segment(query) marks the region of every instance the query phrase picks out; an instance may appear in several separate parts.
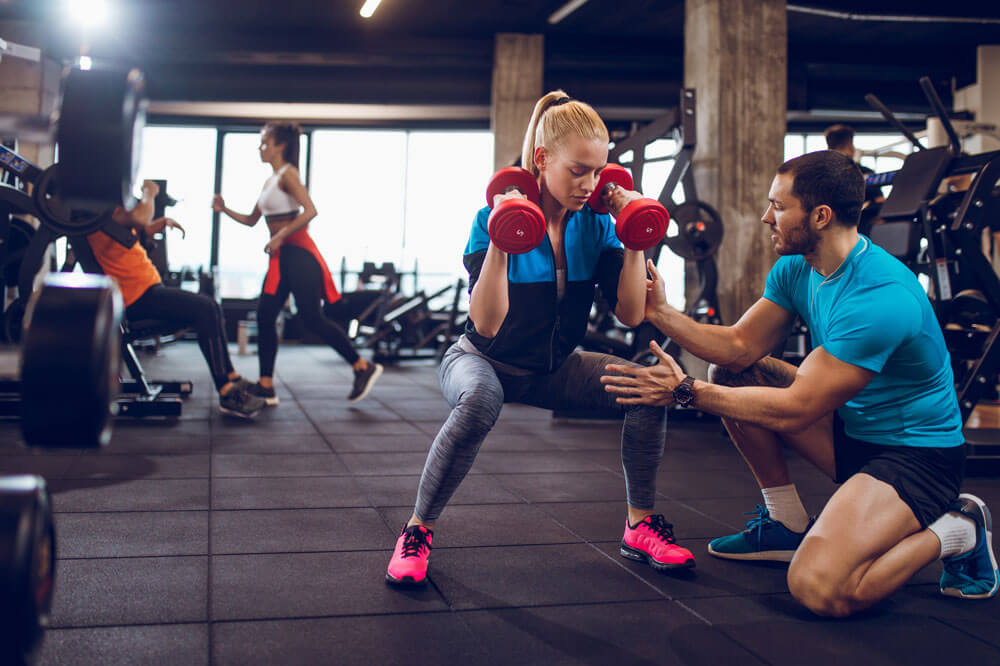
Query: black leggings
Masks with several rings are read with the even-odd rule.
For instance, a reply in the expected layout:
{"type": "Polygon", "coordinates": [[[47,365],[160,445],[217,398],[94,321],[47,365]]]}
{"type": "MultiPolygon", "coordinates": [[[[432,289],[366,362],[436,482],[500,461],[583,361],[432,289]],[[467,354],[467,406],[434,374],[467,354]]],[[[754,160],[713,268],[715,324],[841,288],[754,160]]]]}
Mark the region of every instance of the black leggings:
{"type": "Polygon", "coordinates": [[[360,359],[351,341],[341,327],[323,315],[321,308],[321,301],[323,297],[323,274],[319,263],[308,250],[288,244],[280,246],[280,281],[274,295],[261,292],[258,305],[258,350],[260,377],[273,377],[278,345],[276,321],[279,313],[290,293],[294,295],[296,307],[305,327],[316,334],[352,365],[360,359]]]}
{"type": "Polygon", "coordinates": [[[128,320],[155,319],[184,325],[193,325],[197,333],[199,345],[209,367],[217,390],[227,383],[234,369],[227,349],[223,314],[220,305],[210,297],[158,284],[147,289],[139,299],[125,309],[128,320]]]}

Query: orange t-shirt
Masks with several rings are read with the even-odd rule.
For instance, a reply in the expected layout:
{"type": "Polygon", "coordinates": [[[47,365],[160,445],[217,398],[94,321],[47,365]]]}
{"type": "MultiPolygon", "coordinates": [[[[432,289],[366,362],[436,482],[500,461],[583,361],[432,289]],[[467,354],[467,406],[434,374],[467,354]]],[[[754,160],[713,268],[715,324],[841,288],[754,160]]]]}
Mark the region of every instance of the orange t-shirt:
{"type": "Polygon", "coordinates": [[[126,248],[102,231],[97,231],[87,236],[88,242],[97,260],[105,274],[113,279],[118,285],[126,308],[138,300],[150,287],[162,282],[161,277],[141,244],[137,242],[131,248],[126,248]]]}

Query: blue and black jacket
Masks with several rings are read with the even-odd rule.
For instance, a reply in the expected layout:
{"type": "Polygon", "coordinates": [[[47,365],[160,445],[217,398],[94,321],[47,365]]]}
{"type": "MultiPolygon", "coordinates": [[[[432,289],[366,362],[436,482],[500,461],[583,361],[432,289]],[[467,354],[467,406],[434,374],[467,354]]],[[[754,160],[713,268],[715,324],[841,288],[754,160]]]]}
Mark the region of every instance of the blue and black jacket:
{"type": "MultiPolygon", "coordinates": [[[[507,268],[509,308],[507,315],[495,337],[489,338],[479,335],[471,319],[467,320],[465,335],[481,353],[500,362],[538,373],[551,373],[558,368],[584,338],[597,284],[613,310],[617,303],[618,282],[624,259],[624,251],[615,233],[611,215],[595,213],[588,205],[571,215],[567,221],[564,240],[567,272],[564,299],[558,303],[553,248],[546,234],[538,247],[526,253],[509,255],[507,268]]],[[[490,240],[486,226],[491,209],[485,207],[477,213],[464,254],[464,263],[470,275],[469,288],[470,294],[479,276],[490,240]]]]}

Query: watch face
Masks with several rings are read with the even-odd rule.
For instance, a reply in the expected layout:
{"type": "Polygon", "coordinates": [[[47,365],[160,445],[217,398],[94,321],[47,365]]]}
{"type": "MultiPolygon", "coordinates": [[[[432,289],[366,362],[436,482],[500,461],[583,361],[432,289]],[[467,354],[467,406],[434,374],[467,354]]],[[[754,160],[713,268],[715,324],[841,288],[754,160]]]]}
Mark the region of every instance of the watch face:
{"type": "Polygon", "coordinates": [[[686,379],[674,389],[673,394],[675,400],[680,406],[685,407],[691,403],[694,398],[693,389],[691,385],[693,382],[686,379]]]}

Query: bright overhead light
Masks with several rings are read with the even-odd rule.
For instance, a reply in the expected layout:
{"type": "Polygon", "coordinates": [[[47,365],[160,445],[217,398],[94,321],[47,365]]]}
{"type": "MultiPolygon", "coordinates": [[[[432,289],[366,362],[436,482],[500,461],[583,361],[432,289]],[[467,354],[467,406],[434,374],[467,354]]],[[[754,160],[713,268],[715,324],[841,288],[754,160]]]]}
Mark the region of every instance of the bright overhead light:
{"type": "Polygon", "coordinates": [[[575,11],[587,2],[587,0],[571,0],[551,14],[547,21],[551,24],[556,24],[563,20],[567,16],[575,11]]]}
{"type": "Polygon", "coordinates": [[[360,10],[360,15],[365,18],[370,18],[374,13],[380,4],[381,0],[366,0],[366,1],[360,10]]]}
{"type": "Polygon", "coordinates": [[[110,13],[110,8],[108,0],[64,0],[64,5],[71,19],[86,28],[96,27],[106,22],[110,13]]]}
{"type": "Polygon", "coordinates": [[[84,70],[90,70],[92,67],[92,60],[89,56],[80,56],[78,63],[79,69],[84,70]]]}

